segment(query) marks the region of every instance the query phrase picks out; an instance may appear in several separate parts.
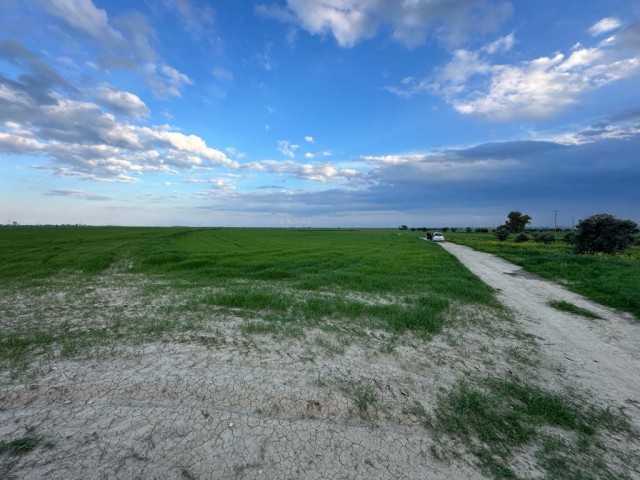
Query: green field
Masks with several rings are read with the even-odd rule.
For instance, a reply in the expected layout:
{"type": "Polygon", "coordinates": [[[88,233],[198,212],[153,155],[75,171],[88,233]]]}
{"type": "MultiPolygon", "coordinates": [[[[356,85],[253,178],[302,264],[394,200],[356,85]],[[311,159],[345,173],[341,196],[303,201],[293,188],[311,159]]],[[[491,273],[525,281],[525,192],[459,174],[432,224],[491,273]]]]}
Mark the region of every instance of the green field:
{"type": "Polygon", "coordinates": [[[556,242],[547,245],[531,241],[517,243],[513,241],[514,235],[504,242],[498,241],[492,233],[473,233],[447,232],[447,240],[482,251],[492,253],[522,267],[528,271],[559,282],[571,290],[584,295],[599,303],[631,313],[640,319],[640,246],[633,246],[623,253],[616,255],[575,255],[570,245],[562,241],[563,234],[558,235],[556,242]]]}
{"type": "MultiPolygon", "coordinates": [[[[234,438],[255,438],[250,422],[263,423],[260,435],[288,435],[286,445],[297,436],[301,424],[304,432],[346,429],[349,439],[392,433],[382,444],[381,456],[399,438],[409,443],[390,455],[404,465],[407,452],[429,462],[462,462],[462,453],[472,466],[492,478],[523,478],[512,465],[525,451],[532,470],[554,478],[625,478],[633,445],[617,441],[633,433],[627,418],[607,408],[593,405],[570,385],[564,389],[564,371],[539,354],[537,342],[498,302],[493,291],[439,245],[421,240],[422,233],[380,229],[283,229],[71,227],[12,227],[0,229],[0,382],[9,386],[3,402],[12,405],[17,426],[0,440],[0,468],[19,469],[17,460],[55,464],[59,461],[74,468],[80,447],[87,456],[98,449],[83,433],[99,431],[104,441],[96,466],[107,469],[132,455],[108,446],[123,444],[122,426],[103,428],[118,418],[132,417],[127,445],[136,445],[149,424],[168,424],[149,445],[159,445],[157,463],[174,454],[175,459],[212,439],[212,425],[234,428],[234,438]],[[165,450],[167,434],[185,441],[185,450],[165,450]],[[52,408],[40,419],[41,408],[31,409],[34,400],[52,408]],[[550,377],[563,388],[546,389],[550,377]],[[423,450],[426,436],[434,439],[431,449],[423,450]],[[116,460],[103,461],[105,450],[116,460]],[[119,411],[133,405],[130,416],[119,411]]],[[[565,245],[497,243],[490,235],[448,233],[447,239],[547,268],[543,262],[595,262],[616,278],[639,267],[635,257],[574,257],[565,245]]],[[[552,306],[579,315],[590,313],[558,301],[552,306]]],[[[197,478],[186,465],[179,470],[184,478],[197,478]]],[[[340,457],[339,446],[319,450],[340,457]]],[[[208,463],[211,450],[201,455],[208,463]]]]}
{"type": "MultiPolygon", "coordinates": [[[[134,338],[138,341],[153,341],[166,335],[205,330],[211,326],[211,317],[245,319],[240,328],[246,333],[268,333],[294,335],[311,326],[328,327],[356,325],[360,328],[376,328],[398,333],[410,330],[426,337],[438,332],[457,309],[470,304],[498,307],[491,290],[437,245],[391,230],[239,229],[188,228],[35,227],[0,229],[0,285],[9,291],[41,292],[39,300],[30,300],[41,311],[38,324],[3,326],[3,356],[20,359],[29,353],[60,349],[70,355],[93,345],[134,338]],[[112,282],[123,282],[122,296],[136,294],[128,303],[138,305],[138,310],[122,307],[97,326],[94,321],[70,320],[57,324],[49,318],[50,313],[80,303],[86,304],[92,288],[108,277],[111,290],[119,287],[112,282]],[[52,299],[50,293],[57,290],[61,300],[52,299]]],[[[96,306],[92,315],[104,316],[96,306]]]]}

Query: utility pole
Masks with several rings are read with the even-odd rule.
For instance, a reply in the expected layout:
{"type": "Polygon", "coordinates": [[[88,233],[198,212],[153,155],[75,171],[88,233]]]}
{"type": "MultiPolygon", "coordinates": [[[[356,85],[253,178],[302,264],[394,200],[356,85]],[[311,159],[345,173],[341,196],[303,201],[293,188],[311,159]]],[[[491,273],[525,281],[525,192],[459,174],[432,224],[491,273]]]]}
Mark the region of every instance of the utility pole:
{"type": "Polygon", "coordinates": [[[554,210],[554,234],[557,233],[557,218],[558,210],[554,210]]]}

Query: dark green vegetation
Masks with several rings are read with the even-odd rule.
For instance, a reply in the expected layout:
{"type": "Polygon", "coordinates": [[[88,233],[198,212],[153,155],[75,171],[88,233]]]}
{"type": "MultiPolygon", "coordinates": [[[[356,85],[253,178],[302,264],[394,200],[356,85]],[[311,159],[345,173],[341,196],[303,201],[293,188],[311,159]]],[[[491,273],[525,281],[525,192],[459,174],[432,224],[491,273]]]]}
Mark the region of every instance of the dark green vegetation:
{"type": "Polygon", "coordinates": [[[481,381],[481,387],[473,387],[463,381],[442,399],[436,410],[433,427],[437,433],[449,435],[466,446],[475,456],[486,473],[496,478],[518,479],[517,472],[510,466],[517,453],[533,448],[532,455],[546,474],[546,478],[559,479],[603,479],[626,478],[619,473],[612,471],[605,460],[606,450],[600,438],[604,434],[609,436],[628,431],[630,427],[624,417],[607,409],[596,408],[572,395],[550,392],[515,376],[501,379],[491,378],[481,381]]]}
{"type": "Polygon", "coordinates": [[[33,450],[40,444],[42,440],[40,437],[30,436],[25,436],[9,441],[0,441],[0,454],[6,453],[13,454],[23,454],[29,452],[33,450]]]}
{"type": "MultiPolygon", "coordinates": [[[[0,287],[13,291],[28,289],[56,292],[55,284],[77,283],[79,292],[110,274],[117,283],[119,274],[139,275],[138,283],[151,278],[155,283],[145,288],[145,296],[135,302],[152,304],[169,292],[178,299],[162,306],[161,315],[133,316],[131,308],[108,305],[110,317],[95,327],[93,318],[81,324],[59,321],[60,315],[51,315],[57,321],[55,328],[50,326],[45,311],[38,325],[15,324],[13,328],[4,327],[0,339],[0,356],[14,362],[36,351],[56,350],[61,356],[73,356],[89,347],[115,340],[155,341],[175,332],[195,332],[200,327],[187,319],[196,311],[217,317],[228,315],[245,319],[244,333],[300,333],[304,325],[324,325],[328,320],[398,331],[412,330],[428,337],[440,330],[450,311],[460,305],[473,304],[497,306],[491,290],[442,249],[413,236],[385,230],[321,230],[177,228],[43,227],[0,229],[0,287]]],[[[63,302],[55,308],[69,308],[63,302]]],[[[94,316],[105,316],[95,309],[94,316]]]]}
{"type": "Polygon", "coordinates": [[[526,226],[531,222],[532,218],[528,215],[523,214],[518,211],[511,211],[507,216],[507,220],[504,225],[510,232],[515,233],[520,233],[524,232],[526,226]]]}
{"type": "Polygon", "coordinates": [[[636,222],[628,220],[621,220],[607,214],[598,214],[584,219],[579,222],[574,239],[574,251],[579,254],[588,253],[602,253],[611,254],[621,252],[634,242],[634,235],[638,230],[636,222]]]}
{"type": "Polygon", "coordinates": [[[556,309],[570,313],[576,314],[587,318],[594,319],[600,319],[601,317],[594,313],[590,311],[577,306],[569,302],[563,301],[553,301],[548,304],[556,309]]]}
{"type": "Polygon", "coordinates": [[[558,281],[574,291],[582,294],[602,304],[632,313],[640,320],[640,246],[631,246],[623,254],[611,255],[598,254],[580,255],[573,253],[572,246],[562,241],[563,233],[558,233],[557,241],[548,244],[533,242],[498,241],[492,234],[466,233],[455,232],[447,234],[447,240],[468,246],[478,250],[495,254],[530,271],[543,277],[558,281]]]}

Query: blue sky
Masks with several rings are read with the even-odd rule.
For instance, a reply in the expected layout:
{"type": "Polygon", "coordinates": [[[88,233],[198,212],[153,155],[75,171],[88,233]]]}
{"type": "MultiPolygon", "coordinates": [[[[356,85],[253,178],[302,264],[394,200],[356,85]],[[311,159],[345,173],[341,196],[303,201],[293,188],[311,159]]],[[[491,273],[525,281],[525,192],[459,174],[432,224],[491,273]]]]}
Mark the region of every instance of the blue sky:
{"type": "Polygon", "coordinates": [[[502,223],[511,209],[530,214],[535,226],[553,225],[555,210],[562,226],[598,212],[640,221],[640,4],[634,0],[549,1],[455,0],[270,0],[254,1],[146,0],[11,0],[0,5],[0,222],[147,225],[274,226],[494,226],[502,223]]]}

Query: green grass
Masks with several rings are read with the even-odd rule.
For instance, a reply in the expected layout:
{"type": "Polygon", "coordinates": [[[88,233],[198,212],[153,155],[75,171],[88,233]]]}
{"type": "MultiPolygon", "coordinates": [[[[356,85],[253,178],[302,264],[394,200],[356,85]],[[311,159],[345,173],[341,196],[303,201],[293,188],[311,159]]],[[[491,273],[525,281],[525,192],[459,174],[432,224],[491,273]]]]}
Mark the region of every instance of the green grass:
{"type": "Polygon", "coordinates": [[[584,295],[599,303],[631,313],[640,319],[640,246],[631,246],[624,254],[612,255],[577,255],[572,252],[572,247],[561,240],[564,234],[558,234],[557,241],[547,245],[530,241],[521,243],[514,242],[513,237],[501,243],[491,234],[448,232],[447,240],[497,255],[531,272],[552,280],[560,281],[573,291],[584,295]]]}
{"type": "Polygon", "coordinates": [[[444,433],[456,439],[474,454],[484,471],[495,478],[520,478],[510,466],[515,456],[526,449],[533,449],[538,466],[545,471],[547,478],[625,478],[621,473],[611,471],[604,459],[606,451],[598,435],[631,431],[626,418],[609,410],[596,407],[569,393],[560,394],[548,391],[530,382],[513,377],[485,379],[478,388],[462,381],[441,400],[436,409],[433,427],[438,434],[444,433]]]}
{"type": "MultiPolygon", "coordinates": [[[[470,304],[499,309],[492,290],[438,246],[419,240],[416,235],[398,234],[397,230],[233,229],[210,228],[48,227],[0,228],[0,289],[33,295],[28,312],[30,322],[6,322],[13,327],[0,327],[0,358],[12,363],[28,361],[33,355],[77,356],[97,345],[160,340],[209,326],[212,318],[238,317],[245,320],[239,327],[243,334],[299,335],[305,326],[319,327],[337,322],[360,327],[387,329],[398,334],[411,329],[426,338],[438,333],[457,306],[470,304]],[[136,282],[138,310],[126,305],[106,309],[92,301],[94,286],[112,275],[111,285],[131,290],[125,282],[136,282]],[[51,320],[81,314],[86,320],[82,323],[51,322],[51,320]],[[97,317],[105,319],[102,325],[93,321],[97,317]],[[59,301],[51,295],[64,294],[59,301]]],[[[10,320],[17,314],[18,305],[4,305],[10,320]]]]}
{"type": "Polygon", "coordinates": [[[601,319],[600,316],[590,311],[577,306],[569,302],[565,301],[550,301],[549,305],[559,310],[570,313],[582,316],[591,319],[601,319]]]}
{"type": "Polygon", "coordinates": [[[28,453],[33,450],[42,443],[42,437],[34,436],[29,435],[9,441],[0,441],[0,454],[11,454],[16,455],[28,453]]]}
{"type": "Polygon", "coordinates": [[[371,383],[348,379],[344,379],[339,382],[338,386],[354,403],[361,418],[366,420],[370,418],[371,410],[378,402],[378,396],[373,385],[371,383]]]}

